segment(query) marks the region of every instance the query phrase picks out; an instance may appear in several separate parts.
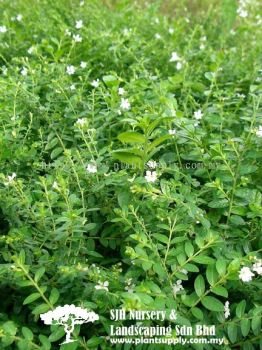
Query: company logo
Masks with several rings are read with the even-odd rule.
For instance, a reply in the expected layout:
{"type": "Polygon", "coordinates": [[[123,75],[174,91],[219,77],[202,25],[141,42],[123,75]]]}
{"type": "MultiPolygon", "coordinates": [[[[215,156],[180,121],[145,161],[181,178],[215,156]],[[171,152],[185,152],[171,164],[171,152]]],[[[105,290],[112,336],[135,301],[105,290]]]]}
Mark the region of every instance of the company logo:
{"type": "Polygon", "coordinates": [[[90,312],[80,307],[76,307],[74,304],[69,305],[59,306],[52,310],[40,315],[41,320],[47,325],[59,325],[63,326],[66,334],[66,340],[62,344],[70,343],[76,341],[71,338],[74,330],[75,325],[79,325],[84,323],[93,322],[99,319],[99,315],[92,311],[90,312]]]}

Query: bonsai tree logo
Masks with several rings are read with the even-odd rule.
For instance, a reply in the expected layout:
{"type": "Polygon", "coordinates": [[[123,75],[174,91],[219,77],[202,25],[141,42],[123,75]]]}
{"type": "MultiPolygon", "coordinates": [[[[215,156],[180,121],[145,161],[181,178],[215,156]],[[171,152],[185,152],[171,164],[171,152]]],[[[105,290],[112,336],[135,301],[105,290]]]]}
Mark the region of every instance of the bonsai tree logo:
{"type": "Polygon", "coordinates": [[[47,325],[60,325],[64,326],[64,329],[66,333],[66,339],[63,344],[74,342],[75,340],[72,339],[71,336],[74,330],[75,325],[91,322],[93,322],[99,319],[99,316],[93,311],[89,312],[85,309],[76,306],[72,304],[73,305],[66,305],[57,307],[53,310],[40,315],[41,320],[47,325]]]}

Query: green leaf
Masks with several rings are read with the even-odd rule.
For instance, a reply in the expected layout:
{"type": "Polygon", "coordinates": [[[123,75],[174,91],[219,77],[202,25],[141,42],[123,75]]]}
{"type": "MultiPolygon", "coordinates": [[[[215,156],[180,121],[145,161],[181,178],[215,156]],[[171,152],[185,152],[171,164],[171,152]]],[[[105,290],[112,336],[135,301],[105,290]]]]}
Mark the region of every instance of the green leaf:
{"type": "Polygon", "coordinates": [[[170,139],[173,137],[170,135],[165,135],[161,136],[153,141],[148,148],[149,151],[152,151],[153,150],[159,145],[165,141],[170,139]]]}
{"type": "Polygon", "coordinates": [[[57,341],[63,337],[65,333],[63,328],[61,327],[56,327],[58,328],[54,331],[53,332],[49,337],[50,338],[48,338],[50,342],[55,342],[57,341]]]}
{"type": "Polygon", "coordinates": [[[145,143],[146,141],[146,139],[144,135],[140,133],[136,132],[124,132],[120,134],[119,133],[118,138],[119,140],[124,143],[145,143]]]}
{"type": "Polygon", "coordinates": [[[228,298],[226,297],[228,297],[228,293],[227,289],[221,286],[215,286],[217,287],[212,287],[211,290],[214,294],[228,298]]]}
{"type": "Polygon", "coordinates": [[[161,264],[157,263],[156,262],[153,266],[154,271],[162,278],[166,278],[166,272],[164,268],[163,268],[161,264]]]}
{"type": "Polygon", "coordinates": [[[218,272],[220,276],[224,276],[226,274],[227,268],[226,261],[222,258],[216,261],[216,266],[217,272],[218,272]]]}
{"type": "Polygon", "coordinates": [[[195,280],[194,284],[194,288],[196,292],[196,294],[200,297],[204,294],[205,290],[205,282],[203,277],[201,276],[203,275],[198,275],[196,279],[195,280]]]}
{"type": "Polygon", "coordinates": [[[201,320],[203,320],[204,316],[202,310],[199,308],[195,307],[194,306],[191,310],[192,315],[198,319],[201,320]]]}
{"type": "Polygon", "coordinates": [[[45,272],[45,267],[43,266],[37,270],[35,274],[35,277],[34,278],[35,282],[38,282],[44,274],[45,272]]]}
{"type": "Polygon", "coordinates": [[[237,225],[235,226],[245,225],[245,222],[242,217],[241,217],[237,215],[232,215],[229,220],[232,224],[237,225]]]}
{"type": "Polygon", "coordinates": [[[26,305],[31,303],[41,297],[41,295],[37,292],[35,293],[33,293],[30,295],[24,300],[23,305],[26,305]]]}
{"type": "Polygon", "coordinates": [[[215,265],[208,265],[206,272],[206,276],[208,281],[211,286],[212,286],[217,282],[218,278],[218,273],[217,273],[215,265]]]}
{"type": "Polygon", "coordinates": [[[241,331],[243,336],[245,337],[249,334],[250,328],[250,320],[248,319],[242,319],[240,323],[240,325],[241,331]]]}
{"type": "Polygon", "coordinates": [[[17,328],[14,322],[12,321],[8,321],[6,322],[2,325],[2,327],[3,329],[6,334],[14,336],[16,334],[17,330],[17,328]]]}
{"type": "Polygon", "coordinates": [[[201,264],[207,265],[212,264],[214,263],[214,259],[207,256],[202,255],[202,256],[200,255],[193,258],[194,263],[195,262],[201,264]]]}
{"type": "Polygon", "coordinates": [[[22,265],[26,264],[25,263],[25,256],[26,258],[24,249],[21,249],[20,253],[19,254],[19,260],[22,265]]]}
{"type": "Polygon", "coordinates": [[[113,152],[112,153],[112,157],[121,161],[128,164],[138,166],[136,167],[142,168],[143,163],[141,157],[127,151],[115,151],[113,152]]]}
{"type": "Polygon", "coordinates": [[[261,315],[252,317],[251,326],[253,331],[255,335],[258,335],[260,333],[261,329],[261,315]]]}
{"type": "Polygon", "coordinates": [[[22,333],[26,340],[31,341],[33,340],[34,336],[32,332],[29,328],[25,327],[22,327],[22,333]]]}
{"type": "Polygon", "coordinates": [[[32,313],[35,315],[40,315],[38,314],[44,313],[48,311],[49,311],[50,307],[46,304],[42,304],[33,309],[32,313]]]}
{"type": "Polygon", "coordinates": [[[185,245],[185,251],[188,257],[189,257],[193,256],[194,252],[194,248],[192,244],[190,243],[192,242],[186,242],[185,245]]]}
{"type": "Polygon", "coordinates": [[[207,309],[211,311],[220,312],[220,311],[224,311],[224,304],[222,302],[215,298],[210,296],[205,296],[201,301],[202,305],[207,309]]]}
{"type": "Polygon", "coordinates": [[[52,160],[56,159],[63,151],[63,148],[62,147],[58,147],[56,148],[52,151],[50,156],[52,160]]]}
{"type": "Polygon", "coordinates": [[[233,342],[233,345],[236,341],[237,337],[238,328],[236,324],[236,323],[233,322],[229,324],[227,328],[228,336],[232,344],[233,342]]]}
{"type": "Polygon", "coordinates": [[[58,290],[56,288],[52,288],[49,299],[50,302],[53,306],[58,300],[60,295],[58,290]]]}
{"type": "Polygon", "coordinates": [[[119,82],[117,77],[112,75],[106,75],[102,77],[102,79],[106,85],[107,86],[109,87],[114,86],[118,86],[119,82]]]}
{"type": "Polygon", "coordinates": [[[228,206],[229,204],[228,200],[226,199],[223,199],[219,200],[214,200],[208,203],[208,206],[212,208],[224,208],[228,206]]]}
{"type": "Polygon", "coordinates": [[[42,345],[42,346],[41,350],[50,350],[51,348],[51,344],[47,337],[43,335],[39,335],[39,339],[42,345]]]}
{"type": "Polygon", "coordinates": [[[31,350],[32,348],[32,343],[29,342],[29,341],[22,339],[23,340],[19,340],[17,343],[18,349],[21,350],[31,350]]]}
{"type": "Polygon", "coordinates": [[[119,206],[122,208],[127,207],[130,202],[131,198],[131,197],[130,193],[126,191],[123,191],[119,193],[117,197],[119,206]]]}
{"type": "Polygon", "coordinates": [[[237,305],[236,310],[236,315],[239,319],[240,318],[244,315],[246,305],[246,301],[244,300],[243,300],[237,305]]]}
{"type": "Polygon", "coordinates": [[[162,234],[155,233],[154,235],[153,233],[153,237],[157,239],[159,241],[163,243],[167,244],[169,240],[168,237],[162,234]]]}

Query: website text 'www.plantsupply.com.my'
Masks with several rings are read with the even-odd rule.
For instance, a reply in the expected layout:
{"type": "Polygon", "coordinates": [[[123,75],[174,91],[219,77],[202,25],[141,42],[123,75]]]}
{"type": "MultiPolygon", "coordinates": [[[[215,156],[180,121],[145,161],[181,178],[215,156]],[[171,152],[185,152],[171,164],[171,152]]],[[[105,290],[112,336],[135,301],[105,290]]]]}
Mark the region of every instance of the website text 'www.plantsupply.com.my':
{"type": "Polygon", "coordinates": [[[144,337],[136,338],[130,338],[124,337],[114,338],[110,338],[111,345],[112,344],[133,344],[137,345],[142,344],[159,344],[174,345],[179,344],[183,345],[194,344],[214,344],[221,345],[223,344],[225,339],[223,338],[200,338],[194,337],[190,338],[180,337],[182,336],[175,338],[142,338],[144,337]]]}

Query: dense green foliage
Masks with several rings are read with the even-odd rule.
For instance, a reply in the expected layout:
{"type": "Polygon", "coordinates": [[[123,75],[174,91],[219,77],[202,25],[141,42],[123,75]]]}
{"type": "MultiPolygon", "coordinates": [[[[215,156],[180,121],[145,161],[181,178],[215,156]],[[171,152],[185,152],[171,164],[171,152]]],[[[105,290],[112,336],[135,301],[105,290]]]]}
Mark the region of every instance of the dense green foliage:
{"type": "MultiPolygon", "coordinates": [[[[259,113],[262,75],[260,51],[261,45],[261,20],[259,4],[249,0],[238,4],[235,0],[143,2],[121,1],[116,2],[64,0],[1,0],[0,5],[0,242],[0,349],[40,350],[112,349],[107,337],[110,323],[109,310],[115,308],[147,310],[177,309],[175,324],[193,325],[197,322],[217,326],[217,336],[225,338],[225,345],[193,345],[186,349],[237,349],[252,350],[261,348],[262,273],[255,273],[251,281],[245,282],[239,278],[240,269],[260,262],[262,247],[262,174],[261,169],[262,117],[259,113]],[[60,346],[64,333],[60,326],[45,326],[38,316],[56,306],[72,303],[94,311],[101,317],[98,322],[77,327],[74,335],[80,341],[60,346]],[[230,316],[225,319],[224,304],[229,300],[230,316]],[[247,16],[239,11],[240,5],[248,12],[247,16]],[[152,161],[157,162],[156,169],[149,169],[153,166],[152,161]]],[[[115,349],[161,349],[156,345],[117,345],[115,349]]],[[[185,349],[183,345],[176,345],[175,349],[185,349]]]]}

